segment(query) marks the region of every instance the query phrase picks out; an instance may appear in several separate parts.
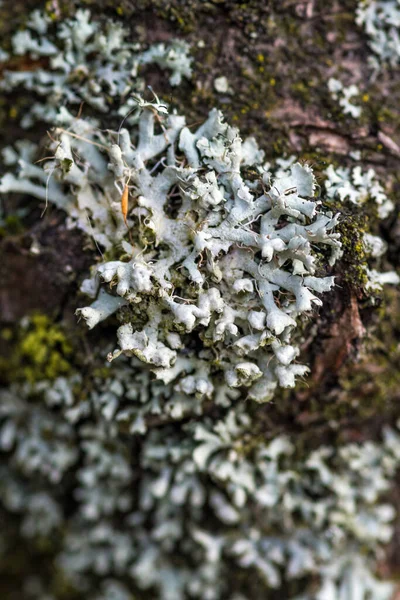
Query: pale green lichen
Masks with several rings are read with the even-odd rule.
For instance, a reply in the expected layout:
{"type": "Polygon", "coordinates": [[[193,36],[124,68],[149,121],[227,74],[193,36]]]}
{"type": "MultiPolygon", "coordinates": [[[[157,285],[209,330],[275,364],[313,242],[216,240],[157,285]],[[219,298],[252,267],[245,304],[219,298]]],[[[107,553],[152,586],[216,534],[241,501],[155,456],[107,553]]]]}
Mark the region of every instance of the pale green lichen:
{"type": "MultiPolygon", "coordinates": [[[[296,376],[305,374],[307,368],[294,362],[300,351],[290,343],[298,317],[322,302],[318,295],[332,289],[333,277],[316,277],[317,262],[312,248],[325,246],[332,251],[329,261],[332,266],[340,253],[339,235],[333,232],[339,216],[319,209],[320,202],[313,199],[316,184],[310,167],[293,164],[288,173],[271,181],[262,166],[262,155],[253,139],[242,141],[237,130],[224,123],[220,114],[214,109],[205,123],[192,133],[181,116],[169,115],[162,121],[166,108],[137,100],[141,110],[137,130],[102,133],[89,122],[71,118],[68,131],[63,130],[52,146],[56,160],[44,166],[52,175],[52,185],[43,185],[35,194],[65,209],[75,224],[95,237],[96,242],[108,249],[119,242],[130,260],[105,262],[94,269],[92,281],[85,281],[83,289],[95,295],[100,280],[115,286],[117,298],[103,293],[95,303],[78,311],[92,327],[123,305],[126,316],[117,333],[120,349],[111,354],[113,359],[121,354],[134,355],[150,365],[158,378],[165,382],[192,377],[224,382],[230,388],[248,387],[248,395],[258,401],[269,400],[277,384],[293,388],[296,376]],[[120,206],[121,193],[128,183],[136,200],[127,217],[127,224],[134,238],[131,246],[120,206]],[[259,182],[247,182],[241,173],[248,165],[259,170],[259,182]],[[198,345],[188,354],[186,346],[195,333],[198,345]],[[177,207],[173,218],[168,213],[171,204],[177,207]],[[160,122],[163,130],[155,134],[155,128],[160,122]]],[[[26,167],[17,180],[12,174],[4,176],[0,185],[1,192],[21,189],[25,182],[31,194],[35,192],[26,167]]]]}
{"type": "MultiPolygon", "coordinates": [[[[153,590],[152,595],[163,600],[234,598],[235,577],[227,577],[233,564],[237,573],[257,575],[260,596],[291,582],[298,591],[284,597],[308,600],[329,597],[340,600],[390,599],[392,586],[376,579],[370,570],[391,535],[394,509],[381,499],[388,491],[400,462],[400,437],[397,430],[386,428],[380,443],[347,444],[337,449],[325,445],[299,454],[294,443],[282,435],[267,443],[240,402],[233,405],[222,418],[190,422],[179,429],[166,425],[153,428],[145,438],[133,465],[134,439],[119,432],[111,413],[106,414],[97,396],[107,394],[103,380],[94,388],[85,411],[74,413],[72,388],[80,382],[60,378],[53,387],[47,382],[32,388],[14,385],[10,391],[1,393],[0,448],[10,456],[7,468],[2,468],[1,485],[2,501],[11,513],[22,514],[21,535],[29,540],[38,534],[37,519],[43,521],[39,535],[53,535],[64,527],[56,562],[67,580],[90,600],[98,597],[88,584],[94,576],[106,586],[112,585],[128,594],[130,587],[153,590]],[[76,508],[66,524],[62,515],[62,491],[73,469],[78,480],[74,490],[76,508]],[[33,400],[41,387],[45,402],[40,408],[33,400]],[[309,591],[304,592],[304,582],[310,583],[309,591]]],[[[138,388],[131,366],[120,366],[108,388],[120,404],[126,402],[126,395],[138,388]]],[[[134,410],[140,400],[131,395],[128,402],[134,410]]],[[[42,580],[41,597],[46,593],[46,582],[42,580]]],[[[143,369],[135,376],[143,377],[143,369]]],[[[140,389],[146,390],[143,380],[140,389]]]]}
{"type": "Polygon", "coordinates": [[[325,173],[326,177],[325,186],[328,198],[333,199],[337,198],[341,201],[347,200],[356,205],[361,206],[371,199],[376,203],[378,216],[382,219],[386,218],[394,209],[394,204],[388,197],[373,168],[363,171],[361,166],[357,166],[352,168],[341,167],[335,168],[330,164],[325,173]]]}
{"type": "Polygon", "coordinates": [[[348,114],[354,118],[359,118],[362,112],[362,108],[354,102],[354,98],[356,98],[361,94],[357,86],[353,84],[347,87],[344,86],[341,81],[332,77],[328,81],[328,88],[333,98],[337,100],[342,109],[344,114],[348,114]]]}
{"type": "MultiPolygon", "coordinates": [[[[118,22],[108,21],[104,23],[95,20],[89,10],[77,10],[73,18],[62,21],[54,27],[50,18],[39,10],[32,13],[25,29],[16,33],[12,39],[14,55],[26,55],[35,60],[45,58],[49,63],[34,70],[5,70],[1,88],[7,92],[20,87],[39,95],[44,100],[36,101],[21,120],[22,127],[31,127],[35,121],[42,120],[52,123],[63,123],[63,113],[58,110],[60,106],[77,107],[84,103],[102,113],[111,114],[115,111],[126,112],[126,103],[132,93],[143,90],[144,84],[139,75],[140,66],[151,63],[159,65],[171,72],[170,85],[178,85],[184,77],[191,78],[191,60],[187,43],[177,39],[168,44],[157,44],[144,51],[139,44],[129,41],[129,31],[118,22]],[[113,102],[118,97],[118,108],[114,109],[113,102]],[[55,41],[49,41],[48,37],[53,37],[55,41]]],[[[7,55],[2,53],[0,60],[6,61],[7,55]]]]}
{"type": "Polygon", "coordinates": [[[370,56],[370,62],[375,71],[379,71],[385,64],[395,68],[400,64],[400,4],[399,0],[361,0],[358,4],[356,14],[356,20],[357,24],[363,27],[369,38],[369,45],[375,56],[370,56]]]}
{"type": "MultiPolygon", "coordinates": [[[[378,219],[385,219],[394,211],[394,203],[388,197],[374,170],[370,168],[364,172],[360,166],[352,168],[334,168],[331,164],[325,172],[326,178],[324,185],[326,190],[328,202],[334,200],[360,207],[371,201],[375,204],[378,219]]],[[[399,275],[394,271],[379,272],[376,268],[380,258],[387,252],[387,244],[382,238],[366,230],[362,235],[362,253],[365,258],[364,264],[360,261],[359,268],[363,276],[365,291],[371,295],[372,301],[374,294],[382,290],[382,286],[387,284],[398,285],[400,281],[399,275]]],[[[354,246],[355,240],[350,241],[354,246]]]]}

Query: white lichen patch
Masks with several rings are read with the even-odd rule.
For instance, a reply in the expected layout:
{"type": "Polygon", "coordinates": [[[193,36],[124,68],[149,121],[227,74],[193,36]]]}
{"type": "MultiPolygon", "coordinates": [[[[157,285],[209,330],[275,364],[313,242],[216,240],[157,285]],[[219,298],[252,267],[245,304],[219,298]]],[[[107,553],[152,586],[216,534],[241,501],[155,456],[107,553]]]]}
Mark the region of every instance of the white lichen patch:
{"type": "Polygon", "coordinates": [[[192,66],[191,68],[192,59],[190,56],[190,46],[185,42],[181,40],[176,40],[171,44],[167,45],[162,43],[154,45],[140,55],[139,60],[139,64],[156,64],[160,67],[173,72],[169,80],[172,86],[180,85],[183,78],[190,79],[192,74],[192,66]]]}
{"type": "Polygon", "coordinates": [[[217,92],[222,94],[231,93],[233,92],[231,88],[230,87],[228,79],[224,76],[219,76],[221,77],[217,77],[214,81],[214,88],[217,92]]]}
{"type": "Polygon", "coordinates": [[[369,199],[373,200],[376,204],[379,218],[384,219],[394,210],[394,204],[388,197],[373,168],[363,171],[360,165],[352,168],[340,167],[335,169],[331,164],[325,172],[326,177],[325,186],[327,195],[329,199],[338,199],[343,202],[346,200],[355,205],[361,206],[369,199]]]}
{"type": "MultiPolygon", "coordinates": [[[[269,441],[254,435],[254,424],[241,402],[226,411],[224,417],[194,420],[179,428],[168,425],[153,427],[139,446],[119,428],[118,421],[105,406],[113,400],[115,406],[122,402],[134,409],[146,400],[155,403],[157,381],[151,382],[143,369],[135,370],[121,362],[112,379],[94,379],[89,397],[82,403],[79,377],[39,383],[34,386],[16,385],[0,394],[0,452],[9,455],[8,466],[1,466],[0,495],[2,505],[10,512],[21,517],[21,536],[29,541],[38,536],[58,537],[55,563],[63,578],[90,600],[114,598],[125,600],[131,586],[150,591],[159,600],[220,599],[231,596],[233,584],[232,565],[239,578],[258,576],[258,589],[266,596],[273,590],[281,590],[282,597],[299,600],[299,596],[285,593],[287,583],[303,591],[302,600],[325,598],[390,600],[394,586],[376,579],[373,567],[393,533],[394,508],[384,500],[400,465],[400,437],[397,428],[385,428],[381,441],[346,444],[338,448],[323,446],[298,452],[294,442],[282,434],[269,441]],[[74,510],[66,520],[63,511],[63,495],[74,471],[74,510]]],[[[32,597],[38,600],[46,596],[47,581],[39,579],[32,597]]]]}
{"type": "MultiPolygon", "coordinates": [[[[276,386],[293,387],[296,377],[306,374],[307,367],[296,362],[298,350],[292,339],[300,317],[322,304],[321,295],[332,288],[335,278],[317,276],[317,248],[326,254],[325,266],[333,265],[340,252],[340,242],[334,230],[339,216],[321,210],[319,201],[314,198],[315,182],[311,168],[296,163],[271,182],[262,165],[263,156],[253,139],[242,141],[237,129],[225,124],[219,111],[213,110],[204,124],[194,131],[186,127],[184,117],[172,114],[165,117],[165,106],[137,99],[141,111],[137,128],[116,133],[100,131],[89,122],[71,118],[68,130],[52,133],[58,140],[51,145],[56,159],[45,164],[44,171],[53,175],[46,191],[45,174],[38,176],[34,167],[24,168],[17,177],[9,174],[1,180],[0,191],[22,190],[25,184],[29,193],[47,199],[68,212],[69,223],[83,229],[107,250],[122,248],[125,258],[100,263],[94,270],[92,283],[85,282],[84,288],[94,294],[99,281],[104,281],[102,294],[91,306],[78,310],[91,327],[123,305],[122,323],[117,332],[119,347],[109,358],[114,359],[122,353],[147,363],[160,380],[177,382],[188,377],[209,382],[207,395],[223,384],[233,389],[245,386],[249,397],[261,402],[270,399],[276,386]],[[129,184],[131,197],[126,228],[120,205],[122,191],[129,184]],[[246,168],[250,166],[259,170],[257,182],[246,181],[246,168]],[[114,296],[103,295],[106,288],[114,296]]],[[[196,382],[191,393],[203,395],[196,382]]]]}
{"type": "MultiPolygon", "coordinates": [[[[58,108],[64,106],[77,111],[83,103],[100,112],[117,115],[118,111],[127,112],[125,104],[132,92],[138,92],[144,89],[144,83],[138,74],[141,65],[156,64],[170,72],[170,85],[179,85],[183,78],[191,78],[191,59],[188,45],[180,40],[174,40],[168,44],[156,44],[143,51],[140,45],[132,41],[132,35],[120,23],[109,20],[105,23],[95,20],[90,10],[76,10],[74,17],[61,22],[54,27],[46,14],[37,10],[32,13],[25,29],[16,33],[12,39],[14,55],[25,55],[34,60],[41,60],[44,65],[34,69],[11,71],[5,70],[0,89],[8,91],[21,87],[41,97],[41,101],[34,101],[31,108],[24,116],[21,122],[23,127],[31,127],[36,120],[63,124],[63,114],[58,108]],[[118,98],[117,108],[113,103],[118,98]]],[[[0,53],[0,61],[8,59],[6,53],[0,53]]]]}
{"type": "MultiPolygon", "coordinates": [[[[326,178],[324,183],[328,200],[338,199],[343,203],[347,202],[360,207],[370,200],[376,203],[378,218],[382,219],[387,218],[394,209],[394,204],[388,197],[374,170],[371,168],[366,171],[362,171],[361,167],[357,166],[351,169],[339,167],[335,169],[331,164],[325,172],[326,178]]],[[[388,284],[396,285],[400,283],[400,276],[394,271],[381,272],[376,268],[387,250],[387,244],[381,237],[366,231],[363,235],[364,250],[367,258],[367,264],[363,267],[367,279],[366,290],[372,294],[381,291],[383,286],[388,284]]]]}
{"type": "Polygon", "coordinates": [[[360,89],[354,84],[347,87],[344,86],[341,81],[335,78],[330,78],[328,81],[328,88],[333,98],[338,102],[342,109],[344,114],[348,114],[354,118],[360,117],[362,110],[360,106],[354,102],[354,99],[360,96],[360,89]]]}
{"type": "Polygon", "coordinates": [[[385,65],[389,65],[396,68],[400,62],[400,0],[361,0],[358,4],[356,14],[356,23],[363,28],[369,39],[369,46],[375,56],[370,56],[370,62],[374,70],[378,71],[385,65]]]}

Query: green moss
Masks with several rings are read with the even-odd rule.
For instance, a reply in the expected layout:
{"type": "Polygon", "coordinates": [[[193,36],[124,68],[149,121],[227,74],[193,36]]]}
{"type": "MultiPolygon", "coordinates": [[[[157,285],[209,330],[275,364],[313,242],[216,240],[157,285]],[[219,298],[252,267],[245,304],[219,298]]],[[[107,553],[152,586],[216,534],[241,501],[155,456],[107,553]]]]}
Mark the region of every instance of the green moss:
{"type": "Polygon", "coordinates": [[[310,84],[308,84],[304,81],[294,81],[291,87],[293,93],[293,97],[298,99],[305,104],[311,101],[311,95],[310,84]]]}
{"type": "MultiPolygon", "coordinates": [[[[66,336],[60,327],[54,324],[48,316],[37,314],[33,316],[16,331],[9,356],[0,358],[0,375],[7,381],[26,380],[31,383],[45,379],[54,380],[57,376],[69,374],[71,368],[69,360],[72,354],[72,348],[66,336]]],[[[8,328],[2,331],[2,338],[9,342],[11,341],[11,330],[8,328]]]]}
{"type": "Polygon", "coordinates": [[[15,215],[8,215],[4,220],[4,224],[0,228],[0,237],[5,237],[9,235],[19,235],[24,231],[24,227],[22,221],[18,215],[14,214],[15,215]]]}
{"type": "Polygon", "coordinates": [[[368,282],[366,270],[368,264],[363,241],[364,233],[370,230],[368,228],[369,218],[365,213],[359,214],[345,214],[339,223],[337,230],[341,235],[343,254],[340,265],[340,271],[341,281],[348,285],[348,287],[354,290],[359,294],[365,287],[368,282]]]}

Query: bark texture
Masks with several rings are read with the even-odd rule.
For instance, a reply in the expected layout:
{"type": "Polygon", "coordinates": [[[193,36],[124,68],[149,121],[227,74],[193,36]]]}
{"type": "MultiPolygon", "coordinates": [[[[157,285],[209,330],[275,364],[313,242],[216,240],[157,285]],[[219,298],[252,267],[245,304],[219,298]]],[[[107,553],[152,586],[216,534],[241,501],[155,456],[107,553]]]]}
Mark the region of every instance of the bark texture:
{"type": "MultiPolygon", "coordinates": [[[[239,125],[243,134],[254,134],[269,160],[286,153],[310,162],[318,177],[329,164],[351,166],[350,152],[361,150],[364,167],[372,166],[384,181],[390,181],[396,210],[376,227],[389,245],[388,258],[394,268],[399,268],[400,232],[398,214],[400,203],[399,163],[400,159],[400,74],[386,69],[374,82],[367,61],[369,52],[365,35],[354,23],[355,0],[285,0],[236,2],[232,0],[95,0],[81,3],[93,7],[95,12],[122,19],[132,32],[132,39],[148,43],[179,37],[189,42],[195,56],[193,81],[172,89],[163,74],[152,66],[142,70],[147,82],[193,123],[202,120],[213,105],[222,109],[229,122],[239,125]],[[327,85],[328,77],[340,74],[346,85],[357,84],[363,94],[363,113],[359,120],[344,115],[330,95],[327,85]],[[215,91],[214,80],[226,75],[234,94],[222,94],[215,91]]],[[[384,292],[373,304],[363,288],[357,267],[361,259],[358,241],[366,220],[374,221],[377,217],[366,207],[358,217],[345,210],[341,226],[345,252],[335,270],[337,285],[306,332],[303,353],[312,371],[306,383],[289,392],[281,392],[274,403],[264,406],[265,434],[268,438],[283,432],[300,439],[339,443],[374,438],[385,423],[393,423],[400,415],[400,378],[398,373],[400,324],[400,291],[394,288],[384,292]]],[[[65,331],[72,348],[70,362],[94,368],[97,359],[90,350],[99,333],[89,333],[75,320],[74,311],[79,302],[78,286],[96,254],[79,233],[66,229],[63,215],[50,207],[41,219],[42,208],[28,198],[11,196],[5,199],[6,228],[0,234],[0,310],[2,326],[0,373],[6,384],[17,375],[28,359],[16,351],[18,322],[26,315],[42,313],[65,331]],[[25,210],[23,219],[12,219],[17,206],[25,210]],[[34,241],[41,250],[35,255],[30,250],[34,241]]],[[[0,100],[0,144],[8,144],[21,135],[17,121],[30,99],[17,92],[0,100]]],[[[44,4],[40,1],[18,2],[5,1],[0,9],[0,35],[7,41],[10,32],[22,26],[30,9],[44,4]]],[[[17,548],[13,563],[0,568],[8,576],[1,588],[4,598],[17,599],[18,576],[30,550],[17,548]]],[[[400,557],[398,538],[389,549],[381,573],[397,575],[400,557]]],[[[67,16],[73,3],[55,0],[49,3],[53,11],[67,16]]],[[[30,134],[35,141],[45,135],[46,127],[37,127],[30,134]]],[[[18,70],[26,59],[12,59],[11,68],[18,70]]],[[[393,502],[400,508],[399,489],[393,492],[393,502]]]]}

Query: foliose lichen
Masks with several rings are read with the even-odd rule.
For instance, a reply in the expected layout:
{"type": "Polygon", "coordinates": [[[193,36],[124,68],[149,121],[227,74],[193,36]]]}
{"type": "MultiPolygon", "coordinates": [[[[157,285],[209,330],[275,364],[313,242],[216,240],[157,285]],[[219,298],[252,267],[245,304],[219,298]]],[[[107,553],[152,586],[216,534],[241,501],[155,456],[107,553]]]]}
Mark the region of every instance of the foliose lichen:
{"type": "Polygon", "coordinates": [[[361,114],[362,110],[354,101],[360,93],[359,88],[354,84],[347,87],[343,85],[341,81],[332,77],[328,81],[328,88],[333,98],[338,101],[339,104],[342,108],[344,114],[348,114],[354,118],[358,118],[361,114]]]}
{"type": "MultiPolygon", "coordinates": [[[[60,106],[68,105],[72,109],[75,105],[77,111],[83,102],[101,113],[114,113],[125,114],[130,106],[130,94],[144,89],[144,82],[139,76],[140,66],[152,63],[159,65],[172,73],[169,78],[171,85],[178,85],[184,77],[191,78],[191,59],[188,46],[183,40],[174,40],[169,44],[156,44],[144,51],[138,43],[132,43],[129,39],[129,31],[118,22],[94,20],[89,10],[76,10],[74,17],[54,24],[46,13],[36,10],[30,16],[25,29],[17,32],[12,39],[13,52],[15,56],[26,56],[39,63],[37,69],[5,70],[0,89],[8,92],[16,88],[22,88],[38,95],[41,99],[35,102],[21,120],[22,127],[31,127],[35,121],[39,120],[54,124],[63,122],[63,113],[58,110],[60,106]]],[[[8,55],[2,52],[0,60],[6,62],[8,55]]]]}
{"type": "MultiPolygon", "coordinates": [[[[393,507],[381,499],[388,490],[400,462],[400,436],[395,428],[386,428],[381,442],[348,443],[338,449],[326,446],[297,453],[296,444],[283,434],[269,441],[254,430],[254,423],[240,402],[227,410],[222,418],[188,422],[178,429],[168,425],[152,428],[138,450],[134,437],[119,432],[116,421],[103,411],[95,396],[104,392],[104,385],[89,397],[86,410],[75,411],[73,389],[80,386],[79,378],[59,378],[53,387],[48,381],[32,387],[15,385],[1,396],[0,450],[8,455],[8,467],[2,467],[1,489],[3,505],[13,514],[21,514],[20,535],[28,541],[36,536],[59,536],[55,563],[67,582],[90,599],[99,597],[90,584],[94,577],[99,583],[97,588],[113,586],[128,597],[132,589],[149,590],[161,600],[239,598],[249,598],[237,577],[227,577],[233,563],[238,574],[248,572],[258,577],[258,597],[291,581],[297,591],[284,597],[308,600],[330,597],[342,600],[390,598],[392,586],[373,577],[371,569],[392,534],[393,507]],[[63,513],[63,496],[71,491],[71,471],[75,472],[77,484],[72,488],[76,508],[66,522],[63,513]],[[39,404],[34,400],[41,388],[44,400],[39,404]]],[[[109,391],[121,403],[135,387],[131,368],[127,363],[113,380],[109,391]]],[[[51,593],[47,582],[41,581],[41,593],[51,593]]],[[[131,395],[129,402],[133,408],[140,400],[131,395]]]]}
{"type": "MultiPolygon", "coordinates": [[[[22,123],[26,126],[40,118],[54,125],[50,150],[53,158],[39,166],[36,145],[22,140],[2,155],[10,170],[0,180],[1,193],[21,192],[64,210],[68,226],[80,228],[102,254],[80,289],[94,301],[77,311],[90,328],[116,315],[118,350],[113,339],[102,340],[111,361],[97,371],[73,370],[16,382],[0,393],[1,509],[16,519],[20,536],[35,552],[37,539],[51,547],[52,578],[39,574],[25,583],[31,599],[70,597],[58,593],[54,573],[73,595],[90,600],[129,600],[148,597],[163,600],[260,600],[275,592],[290,600],[389,600],[394,587],[376,578],[376,565],[393,533],[394,508],[386,500],[400,462],[399,427],[386,427],[378,440],[332,446],[317,442],[298,444],[295,435],[274,435],[262,425],[266,407],[257,404],[274,398],[278,386],[291,387],[308,369],[297,362],[303,322],[334,285],[334,267],[342,251],[337,227],[337,200],[358,210],[366,201],[375,200],[379,219],[394,209],[375,173],[359,169],[329,168],[319,196],[312,168],[291,158],[269,166],[253,137],[242,141],[238,129],[228,125],[214,108],[201,126],[192,126],[158,99],[143,100],[135,68],[150,61],[173,71],[172,84],[191,74],[187,47],[179,41],[175,47],[158,45],[144,52],[132,46],[120,24],[93,21],[87,11],[80,11],[52,31],[45,16],[34,12],[25,31],[14,37],[14,50],[50,60],[46,66],[31,72],[6,74],[5,87],[20,85],[42,96],[22,123]],[[83,99],[97,112],[90,118],[70,114],[83,99]]],[[[361,235],[364,251],[373,266],[386,252],[385,242],[371,230],[361,235]]],[[[371,272],[368,279],[376,285],[396,276],[371,272]]],[[[11,544],[2,531],[0,553],[8,554],[11,544]]],[[[27,334],[26,353],[37,355],[27,334]]]]}
{"type": "Polygon", "coordinates": [[[166,383],[173,381],[186,392],[208,398],[222,385],[232,389],[247,387],[248,396],[258,401],[269,400],[277,384],[292,388],[296,376],[305,374],[307,368],[294,362],[300,351],[290,342],[299,317],[321,303],[318,295],[331,289],[334,278],[316,276],[317,263],[313,247],[328,248],[326,264],[333,265],[340,254],[339,236],[333,232],[339,216],[319,209],[320,201],[314,199],[315,181],[310,167],[294,164],[287,175],[272,181],[262,166],[263,155],[252,138],[242,141],[237,129],[225,124],[220,113],[214,109],[204,124],[193,132],[186,125],[183,117],[171,114],[160,103],[149,103],[138,98],[139,121],[136,129],[102,133],[89,121],[71,117],[69,127],[53,134],[57,139],[51,146],[56,160],[46,164],[43,172],[31,164],[16,176],[9,174],[3,177],[0,186],[2,192],[24,189],[41,198],[46,198],[68,212],[70,221],[94,236],[96,242],[108,250],[120,246],[124,259],[105,261],[93,268],[92,279],[84,281],[83,290],[96,297],[101,280],[111,286],[102,285],[99,296],[93,304],[78,311],[91,328],[119,309],[123,323],[116,332],[120,349],[112,353],[111,360],[122,354],[134,355],[150,366],[158,378],[166,383]],[[129,185],[131,205],[125,223],[120,200],[129,185]],[[245,169],[250,166],[259,170],[259,180],[251,182],[245,180],[245,169]],[[53,174],[48,183],[46,171],[53,174]]]}
{"type": "MultiPolygon", "coordinates": [[[[338,201],[342,204],[347,202],[350,206],[363,208],[368,202],[373,204],[378,222],[388,217],[396,209],[393,201],[388,197],[384,188],[380,182],[373,168],[363,171],[360,165],[351,168],[341,167],[335,168],[331,165],[326,169],[324,185],[327,201],[338,201]]],[[[364,231],[362,235],[362,249],[366,259],[363,264],[359,265],[365,277],[365,290],[373,296],[373,292],[379,292],[384,284],[392,284],[396,285],[400,283],[399,275],[394,271],[379,272],[376,267],[379,260],[387,252],[387,243],[374,231],[364,231]]]]}
{"type": "Polygon", "coordinates": [[[399,0],[361,0],[358,4],[356,14],[356,20],[357,24],[363,27],[369,38],[369,46],[375,56],[371,56],[369,60],[371,65],[375,71],[380,71],[385,64],[394,67],[398,66],[400,59],[400,4],[399,0]]]}

